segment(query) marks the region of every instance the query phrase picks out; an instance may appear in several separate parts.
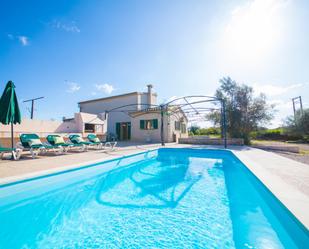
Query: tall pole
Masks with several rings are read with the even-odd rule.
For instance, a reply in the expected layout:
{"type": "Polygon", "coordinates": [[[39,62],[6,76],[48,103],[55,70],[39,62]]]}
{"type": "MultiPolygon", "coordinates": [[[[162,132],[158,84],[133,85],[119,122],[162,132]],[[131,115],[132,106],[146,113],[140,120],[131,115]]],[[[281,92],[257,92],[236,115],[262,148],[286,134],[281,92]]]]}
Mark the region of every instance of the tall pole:
{"type": "Polygon", "coordinates": [[[13,134],[14,136],[13,126],[13,122],[11,122],[11,147],[13,150],[14,146],[14,139],[13,134]]]}
{"type": "Polygon", "coordinates": [[[32,98],[31,105],[31,119],[33,119],[34,111],[34,101],[32,98]]]}
{"type": "Polygon", "coordinates": [[[295,104],[294,99],[295,101],[294,97],[292,100],[293,106],[294,120],[296,116],[295,104]]]}
{"type": "Polygon", "coordinates": [[[161,145],[164,146],[165,146],[164,135],[164,106],[162,105],[160,105],[161,117],[161,135],[160,133],[161,137],[161,145]]]}
{"type": "Polygon", "coordinates": [[[293,107],[294,117],[295,121],[296,119],[296,113],[297,115],[296,110],[296,104],[299,103],[300,115],[303,115],[303,109],[302,100],[301,96],[296,97],[292,98],[293,107]]]}
{"type": "Polygon", "coordinates": [[[221,111],[220,109],[221,113],[220,123],[221,129],[221,139],[225,138],[224,137],[224,130],[223,125],[224,127],[223,118],[223,102],[221,99],[221,111]]]}
{"type": "Polygon", "coordinates": [[[30,118],[33,119],[34,115],[34,101],[37,100],[44,98],[45,97],[37,97],[39,98],[35,98],[23,101],[24,102],[30,102],[31,100],[31,105],[30,118]]]}
{"type": "Polygon", "coordinates": [[[301,96],[299,96],[300,106],[302,116],[303,114],[303,109],[302,100],[301,96]]]}
{"type": "Polygon", "coordinates": [[[224,137],[224,148],[227,148],[227,138],[226,123],[226,110],[225,101],[226,100],[222,99],[222,103],[223,119],[223,129],[224,133],[223,131],[224,137]]]}

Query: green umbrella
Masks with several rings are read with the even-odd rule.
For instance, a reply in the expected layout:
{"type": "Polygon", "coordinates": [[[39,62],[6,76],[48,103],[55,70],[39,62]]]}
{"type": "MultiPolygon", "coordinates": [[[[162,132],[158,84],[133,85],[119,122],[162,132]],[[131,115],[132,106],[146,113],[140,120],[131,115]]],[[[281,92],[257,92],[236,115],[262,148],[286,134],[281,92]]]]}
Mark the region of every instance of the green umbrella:
{"type": "Polygon", "coordinates": [[[21,123],[21,116],[17,99],[15,91],[15,86],[13,82],[9,81],[7,84],[3,93],[0,100],[0,123],[7,125],[7,124],[11,124],[11,141],[12,149],[14,148],[13,133],[13,124],[20,123],[21,123]]]}

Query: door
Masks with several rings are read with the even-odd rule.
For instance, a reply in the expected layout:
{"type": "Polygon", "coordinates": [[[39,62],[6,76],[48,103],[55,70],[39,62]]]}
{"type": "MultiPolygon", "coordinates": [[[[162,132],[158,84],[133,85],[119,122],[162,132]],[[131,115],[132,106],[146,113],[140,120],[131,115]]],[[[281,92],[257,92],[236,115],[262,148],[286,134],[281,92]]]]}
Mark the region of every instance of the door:
{"type": "Polygon", "coordinates": [[[117,122],[116,125],[116,132],[117,136],[120,141],[129,140],[130,140],[131,136],[131,123],[129,122],[117,122]]]}

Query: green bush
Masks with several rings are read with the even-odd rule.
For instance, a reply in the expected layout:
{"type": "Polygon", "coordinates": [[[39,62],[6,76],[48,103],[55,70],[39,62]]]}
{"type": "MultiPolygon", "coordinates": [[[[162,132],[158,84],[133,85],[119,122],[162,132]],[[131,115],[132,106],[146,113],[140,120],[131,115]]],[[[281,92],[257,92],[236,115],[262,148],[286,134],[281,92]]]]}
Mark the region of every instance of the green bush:
{"type": "Polygon", "coordinates": [[[199,129],[199,135],[220,135],[221,133],[220,128],[211,127],[209,128],[205,128],[199,129]]]}
{"type": "Polygon", "coordinates": [[[251,138],[255,139],[268,140],[288,141],[289,140],[302,140],[305,138],[300,134],[294,133],[284,128],[279,128],[275,129],[263,129],[255,131],[250,133],[251,138]]]}
{"type": "Polygon", "coordinates": [[[200,128],[196,126],[192,126],[189,130],[189,134],[192,135],[220,135],[221,133],[221,132],[220,128],[213,127],[207,128],[200,128]]]}

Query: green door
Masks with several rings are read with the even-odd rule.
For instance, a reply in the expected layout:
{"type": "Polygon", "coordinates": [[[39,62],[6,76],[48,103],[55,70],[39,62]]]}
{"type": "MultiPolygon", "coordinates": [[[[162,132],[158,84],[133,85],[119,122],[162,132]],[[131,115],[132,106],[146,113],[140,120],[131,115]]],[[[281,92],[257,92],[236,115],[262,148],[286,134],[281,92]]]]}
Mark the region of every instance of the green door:
{"type": "Polygon", "coordinates": [[[116,131],[117,139],[120,140],[121,139],[120,132],[121,123],[117,122],[116,125],[116,131]]]}
{"type": "Polygon", "coordinates": [[[116,133],[118,140],[130,140],[131,138],[131,122],[117,122],[116,125],[116,133]]]}

